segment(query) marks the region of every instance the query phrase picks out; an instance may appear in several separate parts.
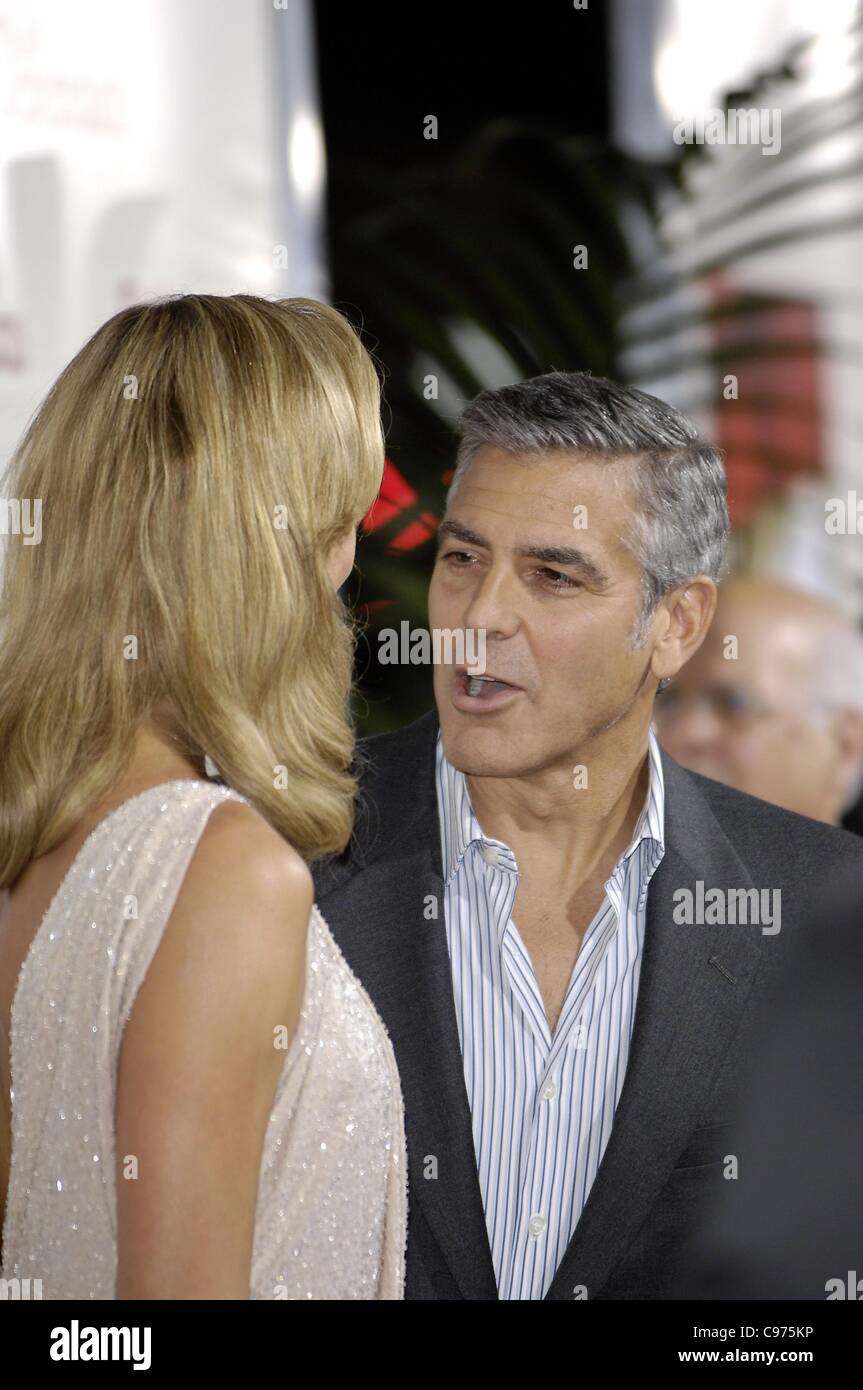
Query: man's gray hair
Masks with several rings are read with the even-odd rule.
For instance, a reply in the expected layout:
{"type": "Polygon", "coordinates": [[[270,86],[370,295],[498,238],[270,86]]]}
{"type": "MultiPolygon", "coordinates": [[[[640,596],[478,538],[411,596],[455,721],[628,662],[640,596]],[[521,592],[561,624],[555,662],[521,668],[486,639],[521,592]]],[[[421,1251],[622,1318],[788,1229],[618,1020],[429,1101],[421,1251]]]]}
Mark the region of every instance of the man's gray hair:
{"type": "Polygon", "coordinates": [[[633,637],[633,647],[642,647],[655,609],[664,595],[702,573],[719,582],[724,572],[729,525],[722,451],[701,439],[692,424],[676,409],[648,393],[585,373],[554,372],[501,388],[483,391],[464,409],[459,421],[460,443],[448,499],[449,507],[478,450],[486,444],[515,455],[535,455],[553,451],[573,451],[612,462],[625,462],[636,493],[633,533],[623,538],[642,568],[642,607],[633,637]]]}

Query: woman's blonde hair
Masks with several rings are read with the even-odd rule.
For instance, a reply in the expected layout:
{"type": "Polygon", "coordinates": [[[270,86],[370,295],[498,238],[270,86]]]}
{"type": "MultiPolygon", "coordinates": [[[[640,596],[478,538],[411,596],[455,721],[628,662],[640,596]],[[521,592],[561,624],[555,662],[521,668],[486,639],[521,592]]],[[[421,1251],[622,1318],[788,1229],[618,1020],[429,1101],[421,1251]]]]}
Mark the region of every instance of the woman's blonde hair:
{"type": "Polygon", "coordinates": [[[29,860],[50,851],[110,790],[130,759],[137,728],[164,708],[173,710],[182,746],[203,775],[206,755],[307,860],[342,850],[350,839],[356,793],[350,713],[354,629],[326,567],[330,547],[355,527],[376,497],[384,464],[379,381],[373,362],[346,318],[315,300],[190,294],[126,308],[103,325],[63,371],[30,425],[10,464],[6,497],[41,501],[43,534],[38,545],[9,537],[0,601],[0,888],[11,884],[29,860]]]}

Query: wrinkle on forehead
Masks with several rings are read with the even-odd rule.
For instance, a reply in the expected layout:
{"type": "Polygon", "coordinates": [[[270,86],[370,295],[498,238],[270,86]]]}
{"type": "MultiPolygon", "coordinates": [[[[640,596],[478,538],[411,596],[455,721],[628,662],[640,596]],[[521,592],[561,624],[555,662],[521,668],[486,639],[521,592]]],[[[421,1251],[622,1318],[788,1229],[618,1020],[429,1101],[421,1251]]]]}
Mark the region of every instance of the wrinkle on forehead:
{"type": "MultiPolygon", "coordinates": [[[[454,520],[461,509],[476,509],[485,515],[518,521],[527,525],[535,523],[564,532],[572,539],[589,544],[592,536],[601,547],[630,550],[627,540],[627,530],[631,515],[631,500],[624,495],[627,480],[620,477],[620,470],[613,468],[615,477],[610,479],[609,495],[597,498],[593,486],[586,492],[575,479],[566,479],[568,496],[538,488],[522,489],[509,486],[488,486],[472,481],[469,472],[445,516],[454,520]],[[587,508],[587,526],[574,526],[575,509],[580,507],[587,508]]],[[[534,536],[525,541],[541,544],[541,539],[534,536]]],[[[474,529],[482,530],[479,522],[474,529]]]]}

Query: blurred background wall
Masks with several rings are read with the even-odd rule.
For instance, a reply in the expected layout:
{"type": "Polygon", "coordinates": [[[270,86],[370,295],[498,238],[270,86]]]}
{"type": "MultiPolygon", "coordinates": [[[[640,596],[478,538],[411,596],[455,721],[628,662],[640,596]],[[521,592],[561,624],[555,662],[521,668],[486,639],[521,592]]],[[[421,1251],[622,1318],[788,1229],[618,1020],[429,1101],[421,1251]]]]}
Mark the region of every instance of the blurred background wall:
{"type": "Polygon", "coordinates": [[[859,623],[863,606],[861,432],[860,354],[863,337],[863,85],[860,3],[844,0],[543,0],[529,9],[441,3],[415,12],[394,3],[352,7],[329,0],[41,0],[0,0],[0,455],[7,456],[49,382],[97,324],[126,302],[185,289],[328,297],[359,325],[385,376],[389,460],[381,496],[367,518],[348,598],[367,624],[359,655],[361,733],[393,728],[431,706],[430,670],[377,663],[379,629],[426,626],[425,592],[453,457],[453,425],[461,405],[480,389],[557,368],[613,375],[660,394],[687,412],[726,449],[736,570],[774,575],[835,599],[859,623]]]}
{"type": "Polygon", "coordinates": [[[327,297],[328,279],[322,233],[324,150],[319,120],[313,16],[306,0],[292,0],[288,9],[243,0],[0,0],[0,459],[7,459],[30,414],[60,370],[97,326],[124,305],[162,294],[196,290],[327,297]]]}

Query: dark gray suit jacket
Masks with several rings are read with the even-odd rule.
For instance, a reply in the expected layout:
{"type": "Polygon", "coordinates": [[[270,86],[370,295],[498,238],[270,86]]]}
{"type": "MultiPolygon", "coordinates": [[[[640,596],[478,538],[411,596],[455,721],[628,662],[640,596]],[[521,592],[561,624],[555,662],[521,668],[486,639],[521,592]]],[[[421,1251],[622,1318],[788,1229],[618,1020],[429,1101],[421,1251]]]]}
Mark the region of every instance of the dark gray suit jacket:
{"type": "MultiPolygon", "coordinates": [[[[845,832],[782,810],[686,771],[663,752],[665,788],[665,853],[648,891],[645,942],[629,1062],[610,1139],[584,1209],[546,1298],[569,1301],[582,1286],[589,1299],[680,1297],[691,1244],[723,1181],[724,1159],[734,1151],[734,1116],[745,1089],[764,1007],[789,941],[805,926],[807,901],[841,869],[863,870],[863,842],[845,832]],[[781,890],[781,931],[767,936],[758,925],[677,925],[673,919],[675,889],[694,888],[699,879],[706,887],[781,890]]],[[[361,797],[352,844],[343,856],[319,863],[315,875],[316,901],[347,961],[370,995],[390,1034],[401,1076],[405,1106],[410,1187],[406,1296],[413,1299],[496,1300],[497,1291],[477,1171],[446,943],[440,834],[434,773],[437,714],[433,710],[407,728],[360,743],[361,797]],[[429,894],[438,900],[437,920],[423,913],[429,894]],[[437,1158],[437,1177],[425,1176],[429,1155],[437,1158]]]]}

